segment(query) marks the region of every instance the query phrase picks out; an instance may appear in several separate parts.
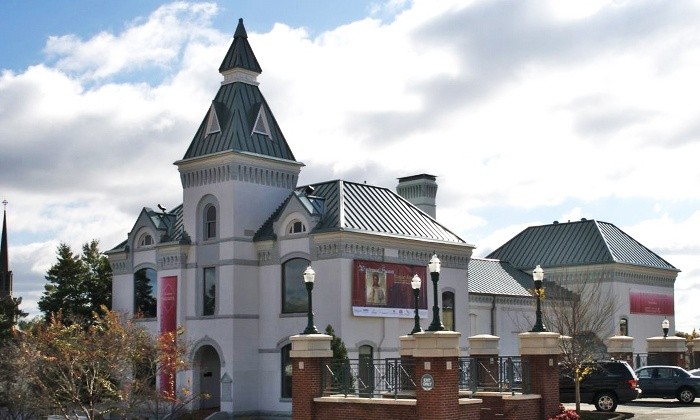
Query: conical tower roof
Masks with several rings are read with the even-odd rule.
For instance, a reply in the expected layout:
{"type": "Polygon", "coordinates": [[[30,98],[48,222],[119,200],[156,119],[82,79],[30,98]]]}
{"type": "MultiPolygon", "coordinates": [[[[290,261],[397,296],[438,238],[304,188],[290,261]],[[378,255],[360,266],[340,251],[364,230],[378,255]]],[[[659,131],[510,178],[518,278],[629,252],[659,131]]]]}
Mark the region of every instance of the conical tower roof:
{"type": "Polygon", "coordinates": [[[240,19],[231,45],[219,69],[225,78],[182,160],[193,159],[229,151],[239,152],[296,162],[295,158],[267,102],[258,87],[257,76],[262,71],[247,39],[247,33],[240,19]]]}

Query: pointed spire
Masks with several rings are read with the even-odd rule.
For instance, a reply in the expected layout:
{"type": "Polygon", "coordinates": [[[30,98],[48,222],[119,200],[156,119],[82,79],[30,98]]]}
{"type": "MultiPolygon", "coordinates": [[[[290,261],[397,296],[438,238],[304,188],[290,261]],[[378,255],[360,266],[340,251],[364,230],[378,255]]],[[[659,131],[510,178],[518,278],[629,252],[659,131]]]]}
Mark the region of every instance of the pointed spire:
{"type": "Polygon", "coordinates": [[[234,38],[238,38],[240,37],[248,39],[247,38],[247,33],[243,24],[243,19],[239,17],[239,21],[236,30],[234,34],[234,38]]]}
{"type": "Polygon", "coordinates": [[[227,73],[234,73],[238,70],[252,72],[255,77],[260,74],[262,70],[247,39],[247,33],[243,24],[243,19],[239,19],[238,25],[235,31],[233,41],[218,71],[225,76],[225,84],[229,79],[227,73]]]}
{"type": "Polygon", "coordinates": [[[3,214],[2,234],[0,244],[0,298],[11,296],[12,290],[12,274],[9,269],[8,243],[7,238],[6,215],[6,209],[7,201],[5,200],[1,203],[4,205],[3,214]]]}

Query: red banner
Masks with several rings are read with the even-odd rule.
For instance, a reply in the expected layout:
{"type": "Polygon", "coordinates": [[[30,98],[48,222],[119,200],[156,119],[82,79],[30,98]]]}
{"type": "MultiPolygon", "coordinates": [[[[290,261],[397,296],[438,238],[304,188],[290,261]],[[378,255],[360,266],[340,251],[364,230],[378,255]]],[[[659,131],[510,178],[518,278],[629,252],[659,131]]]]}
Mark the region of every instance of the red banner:
{"type": "Polygon", "coordinates": [[[419,266],[360,260],[354,260],[353,266],[352,306],[354,316],[401,317],[409,318],[415,316],[414,300],[411,281],[416,273],[422,280],[419,295],[419,314],[422,318],[427,316],[427,271],[425,266],[419,266]]]}
{"type": "MultiPolygon", "coordinates": [[[[158,299],[158,307],[159,327],[161,336],[167,333],[174,333],[177,328],[177,276],[169,276],[165,277],[161,277],[158,287],[159,294],[158,299]]],[[[175,390],[175,373],[169,369],[165,369],[160,372],[160,391],[169,396],[174,396],[175,390]]]]}
{"type": "Polygon", "coordinates": [[[641,314],[664,315],[674,316],[674,299],[673,295],[669,295],[653,293],[633,291],[630,291],[630,313],[641,314]]]}

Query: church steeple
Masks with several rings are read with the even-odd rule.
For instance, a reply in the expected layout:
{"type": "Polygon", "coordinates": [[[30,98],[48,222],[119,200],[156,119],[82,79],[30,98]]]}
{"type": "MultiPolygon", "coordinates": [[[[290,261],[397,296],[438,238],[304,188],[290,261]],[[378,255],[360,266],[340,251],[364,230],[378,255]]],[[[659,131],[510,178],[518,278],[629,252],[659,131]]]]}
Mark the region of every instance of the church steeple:
{"type": "Polygon", "coordinates": [[[257,85],[257,76],[263,72],[258,62],[248,41],[247,33],[243,24],[243,20],[241,17],[235,31],[233,41],[229,49],[220,66],[219,71],[224,77],[224,81],[222,84],[232,83],[238,81],[250,84],[257,85]]]}
{"type": "Polygon", "coordinates": [[[12,293],[12,273],[9,269],[9,262],[7,237],[6,216],[6,209],[7,201],[3,201],[2,203],[5,208],[3,210],[3,218],[2,235],[0,243],[0,298],[11,297],[12,293]]]}

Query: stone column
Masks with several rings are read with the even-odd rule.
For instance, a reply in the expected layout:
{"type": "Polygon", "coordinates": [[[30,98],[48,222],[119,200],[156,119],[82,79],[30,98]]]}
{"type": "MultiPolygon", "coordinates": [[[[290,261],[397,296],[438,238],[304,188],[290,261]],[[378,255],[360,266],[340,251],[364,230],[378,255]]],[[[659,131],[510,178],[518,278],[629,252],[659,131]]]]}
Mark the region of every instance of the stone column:
{"type": "Polygon", "coordinates": [[[625,336],[613,336],[608,339],[607,352],[610,356],[618,360],[626,361],[630,366],[634,366],[633,355],[633,337],[625,336]]]}
{"type": "Polygon", "coordinates": [[[647,339],[647,365],[670,365],[686,368],[685,356],[686,348],[685,339],[681,337],[671,336],[668,337],[659,336],[655,337],[651,337],[647,339]]]}
{"type": "Polygon", "coordinates": [[[307,335],[297,335],[290,337],[292,344],[290,355],[292,362],[292,420],[314,420],[314,398],[321,396],[321,379],[322,371],[321,364],[332,357],[332,353],[330,345],[332,337],[324,334],[311,334],[307,335]]]}
{"type": "Polygon", "coordinates": [[[493,390],[498,388],[499,376],[499,337],[486,334],[480,334],[468,338],[469,342],[469,354],[478,364],[477,373],[478,371],[478,384],[485,388],[493,390]]]}
{"type": "Polygon", "coordinates": [[[401,337],[402,355],[403,357],[405,345],[407,353],[412,346],[412,356],[415,362],[414,380],[416,384],[417,418],[421,419],[442,420],[452,420],[460,417],[458,376],[459,372],[458,362],[460,333],[449,331],[415,333],[408,338],[401,337]]]}
{"type": "Polygon", "coordinates": [[[542,404],[541,403],[539,419],[546,419],[557,414],[560,402],[559,393],[559,361],[561,352],[560,341],[560,334],[549,332],[528,332],[519,334],[521,360],[523,368],[523,375],[529,378],[530,393],[540,395],[542,404]]]}

